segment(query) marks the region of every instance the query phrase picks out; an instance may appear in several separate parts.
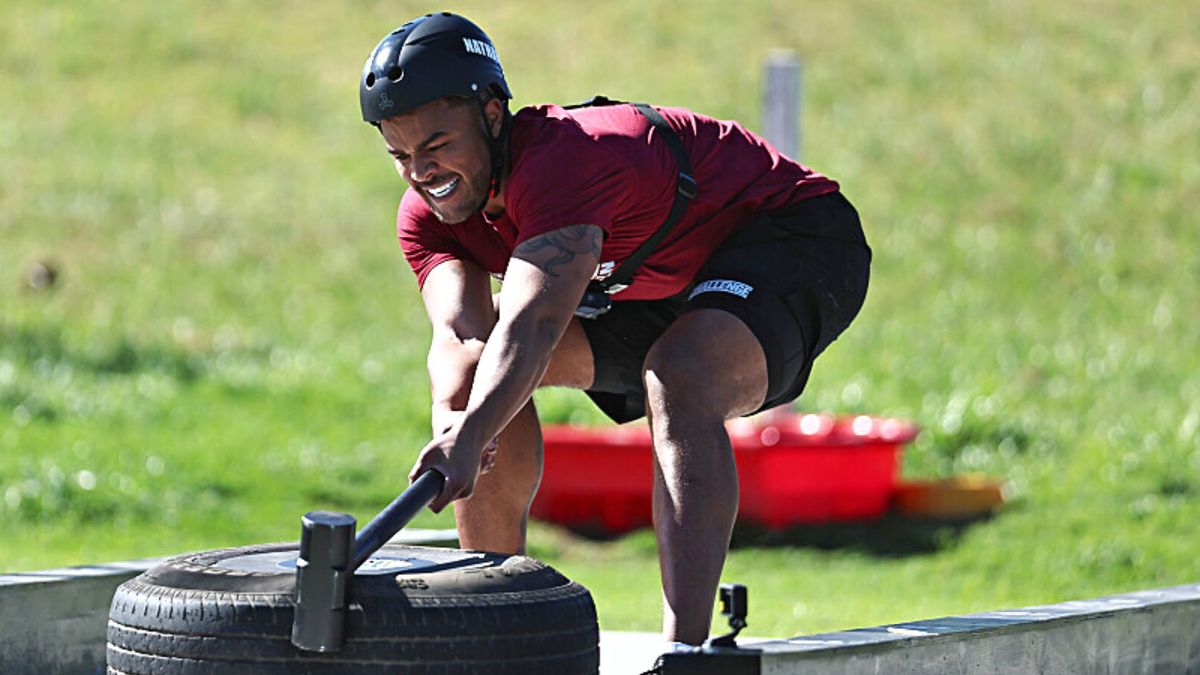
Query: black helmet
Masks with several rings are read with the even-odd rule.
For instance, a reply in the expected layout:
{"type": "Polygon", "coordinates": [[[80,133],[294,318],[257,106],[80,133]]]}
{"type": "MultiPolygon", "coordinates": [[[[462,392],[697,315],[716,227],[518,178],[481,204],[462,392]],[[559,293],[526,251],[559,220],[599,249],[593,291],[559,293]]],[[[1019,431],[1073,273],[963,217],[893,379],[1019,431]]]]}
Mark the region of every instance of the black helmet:
{"type": "Polygon", "coordinates": [[[496,50],[487,35],[471,21],[449,12],[424,15],[404,24],[382,39],[366,61],[360,82],[360,102],[364,120],[375,125],[386,118],[403,113],[443,97],[464,97],[485,100],[495,97],[508,101],[511,97],[496,50]]]}

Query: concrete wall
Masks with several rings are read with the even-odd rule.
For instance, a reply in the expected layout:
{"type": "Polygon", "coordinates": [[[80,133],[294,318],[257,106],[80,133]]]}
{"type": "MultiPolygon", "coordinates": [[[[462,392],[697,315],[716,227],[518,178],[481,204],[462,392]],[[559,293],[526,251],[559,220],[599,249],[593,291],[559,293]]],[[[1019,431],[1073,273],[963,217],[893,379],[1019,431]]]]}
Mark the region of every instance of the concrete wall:
{"type": "Polygon", "coordinates": [[[664,660],[664,675],[698,675],[702,673],[753,673],[761,675],[888,673],[894,675],[1027,675],[1033,673],[1091,674],[1200,675],[1200,584],[1196,584],[1058,604],[959,616],[766,642],[738,650],[706,650],[700,654],[672,655],[664,660]]]}
{"type": "Polygon", "coordinates": [[[0,575],[0,672],[6,675],[41,674],[70,675],[90,675],[104,672],[107,615],[112,596],[120,584],[156,564],[158,559],[71,568],[32,573],[0,575]]]}

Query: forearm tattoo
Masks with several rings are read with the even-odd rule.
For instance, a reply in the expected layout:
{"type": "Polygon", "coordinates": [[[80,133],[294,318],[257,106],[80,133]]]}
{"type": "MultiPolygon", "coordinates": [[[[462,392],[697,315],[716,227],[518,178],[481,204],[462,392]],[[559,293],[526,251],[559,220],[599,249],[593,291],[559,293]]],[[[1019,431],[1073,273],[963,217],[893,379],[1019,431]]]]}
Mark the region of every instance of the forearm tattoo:
{"type": "Polygon", "coordinates": [[[513,257],[528,261],[536,266],[549,276],[559,277],[557,269],[574,261],[577,256],[590,254],[595,260],[599,260],[603,239],[603,234],[600,228],[586,224],[579,224],[564,227],[533,238],[521,244],[514,250],[513,257]]]}

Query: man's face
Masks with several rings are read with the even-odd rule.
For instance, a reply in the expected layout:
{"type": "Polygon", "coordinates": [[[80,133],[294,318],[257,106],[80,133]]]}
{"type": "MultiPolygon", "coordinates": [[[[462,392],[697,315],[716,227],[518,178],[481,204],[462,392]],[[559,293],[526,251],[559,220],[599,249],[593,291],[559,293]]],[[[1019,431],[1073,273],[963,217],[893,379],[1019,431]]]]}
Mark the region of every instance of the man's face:
{"type": "MultiPolygon", "coordinates": [[[[380,127],[389,152],[395,159],[397,170],[422,197],[441,221],[452,224],[462,222],[478,211],[488,194],[490,187],[489,153],[479,109],[476,103],[441,99],[415,109],[408,113],[383,120],[380,127]]],[[[491,113],[492,101],[486,110],[491,113]]]]}

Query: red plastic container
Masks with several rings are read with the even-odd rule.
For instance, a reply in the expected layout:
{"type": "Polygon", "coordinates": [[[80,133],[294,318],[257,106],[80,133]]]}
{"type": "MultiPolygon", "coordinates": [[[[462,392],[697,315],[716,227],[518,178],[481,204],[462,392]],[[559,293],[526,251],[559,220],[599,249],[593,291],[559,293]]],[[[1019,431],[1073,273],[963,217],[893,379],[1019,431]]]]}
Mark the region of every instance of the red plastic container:
{"type": "MultiPolygon", "coordinates": [[[[795,524],[870,519],[885,514],[893,497],[902,446],[914,438],[918,430],[909,422],[889,418],[778,414],[756,419],[735,420],[727,424],[739,471],[740,498],[739,519],[778,529],[795,524]]],[[[616,534],[651,525],[652,451],[649,429],[644,426],[595,428],[549,425],[544,429],[545,467],[541,486],[531,512],[533,517],[582,530],[616,534]]]]}

